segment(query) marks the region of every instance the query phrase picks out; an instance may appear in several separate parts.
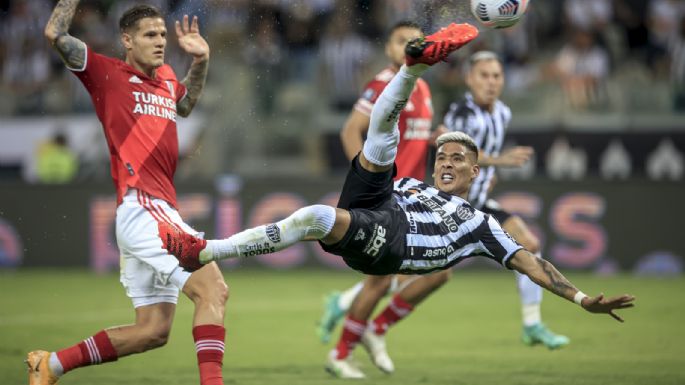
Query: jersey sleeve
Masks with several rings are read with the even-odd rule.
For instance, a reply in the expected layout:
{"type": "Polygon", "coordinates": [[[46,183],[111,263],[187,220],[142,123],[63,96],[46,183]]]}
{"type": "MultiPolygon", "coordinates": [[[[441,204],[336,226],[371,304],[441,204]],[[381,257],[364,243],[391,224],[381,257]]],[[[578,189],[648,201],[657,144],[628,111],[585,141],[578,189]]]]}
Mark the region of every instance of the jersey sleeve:
{"type": "Polygon", "coordinates": [[[484,230],[481,234],[480,241],[485,249],[487,256],[502,264],[506,268],[511,269],[508,263],[510,258],[519,250],[524,248],[514,240],[509,234],[504,231],[496,219],[489,215],[487,215],[487,219],[484,223],[484,230]]]}
{"type": "Polygon", "coordinates": [[[92,95],[98,95],[103,90],[105,82],[109,79],[108,75],[115,67],[114,60],[110,58],[93,51],[90,47],[86,46],[86,58],[82,67],[80,68],[72,68],[68,66],[67,67],[83,84],[87,90],[92,95]]]}
{"type": "Polygon", "coordinates": [[[354,109],[360,112],[365,115],[370,116],[373,106],[387,84],[388,83],[377,80],[373,80],[366,85],[362,94],[355,104],[354,109]]]}

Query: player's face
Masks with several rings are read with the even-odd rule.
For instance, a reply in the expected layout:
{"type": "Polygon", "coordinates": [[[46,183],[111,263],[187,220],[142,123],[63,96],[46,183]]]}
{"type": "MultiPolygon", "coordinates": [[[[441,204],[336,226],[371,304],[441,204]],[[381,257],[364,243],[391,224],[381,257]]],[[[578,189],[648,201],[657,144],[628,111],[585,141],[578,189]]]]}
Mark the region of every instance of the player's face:
{"type": "Polygon", "coordinates": [[[468,191],[473,180],[478,176],[479,170],[475,156],[470,150],[460,143],[454,142],[448,142],[439,147],[437,151],[433,174],[435,185],[439,190],[452,195],[460,196],[464,198],[468,191]]]}
{"type": "Polygon", "coordinates": [[[122,34],[122,41],[127,51],[127,61],[131,61],[144,69],[152,69],[160,67],[164,64],[164,55],[165,51],[167,30],[163,19],[159,18],[144,18],[138,21],[137,28],[133,28],[129,31],[122,34]]]}
{"type": "Polygon", "coordinates": [[[422,37],[423,33],[418,29],[410,27],[402,27],[394,30],[386,43],[385,51],[388,58],[389,58],[393,65],[399,67],[405,63],[405,52],[404,52],[406,44],[412,39],[422,37]]]}
{"type": "Polygon", "coordinates": [[[482,60],[476,62],[468,74],[466,81],[476,103],[481,106],[491,107],[501,95],[504,84],[504,76],[502,66],[498,60],[482,60]]]}

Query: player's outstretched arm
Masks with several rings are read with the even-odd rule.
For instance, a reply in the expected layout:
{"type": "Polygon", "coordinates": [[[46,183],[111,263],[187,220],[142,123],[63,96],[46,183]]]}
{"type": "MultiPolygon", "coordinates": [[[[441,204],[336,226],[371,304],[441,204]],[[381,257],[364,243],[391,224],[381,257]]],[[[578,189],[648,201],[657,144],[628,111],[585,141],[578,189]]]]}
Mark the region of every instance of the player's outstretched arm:
{"type": "Polygon", "coordinates": [[[188,15],[184,15],[183,21],[176,21],[175,28],[179,44],[182,49],[193,57],[193,61],[186,77],[182,82],[187,88],[187,94],[177,105],[177,111],[180,116],[185,117],[189,116],[200,96],[205,85],[208,69],[210,50],[208,44],[199,32],[198,17],[194,16],[190,24],[188,15]]]}
{"type": "Polygon", "coordinates": [[[81,69],[85,63],[86,55],[86,45],[80,40],[69,35],[68,32],[70,26],[79,0],[60,0],[55,7],[45,28],[44,33],[46,37],[54,48],[59,54],[63,62],[70,68],[77,69],[81,69]]]}
{"type": "Polygon", "coordinates": [[[586,310],[593,313],[604,313],[608,314],[618,321],[623,322],[623,319],[616,314],[613,310],[628,308],[634,306],[634,297],[627,294],[610,298],[604,298],[603,294],[593,297],[586,296],[581,292],[569,281],[549,262],[543,259],[537,257],[522,248],[514,255],[510,261],[510,266],[521,273],[529,276],[534,282],[559,296],[571,301],[578,301],[581,306],[586,310]]]}

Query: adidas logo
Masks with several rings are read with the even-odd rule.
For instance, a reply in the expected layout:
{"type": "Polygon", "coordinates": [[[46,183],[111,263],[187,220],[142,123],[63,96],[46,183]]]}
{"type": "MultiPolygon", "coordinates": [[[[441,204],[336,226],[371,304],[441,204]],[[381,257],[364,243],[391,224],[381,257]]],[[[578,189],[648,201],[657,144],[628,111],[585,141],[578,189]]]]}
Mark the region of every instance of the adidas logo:
{"type": "Polygon", "coordinates": [[[140,78],[135,75],[133,75],[133,76],[129,78],[129,82],[132,83],[138,84],[142,84],[143,82],[140,78]]]}

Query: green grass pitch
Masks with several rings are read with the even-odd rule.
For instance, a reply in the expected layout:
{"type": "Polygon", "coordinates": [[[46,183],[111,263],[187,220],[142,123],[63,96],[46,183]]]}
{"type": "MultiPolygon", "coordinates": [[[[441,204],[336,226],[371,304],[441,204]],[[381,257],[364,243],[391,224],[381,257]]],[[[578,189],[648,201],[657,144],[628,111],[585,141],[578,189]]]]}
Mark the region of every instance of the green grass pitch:
{"type": "MultiPolygon", "coordinates": [[[[549,351],[542,347],[528,347],[519,342],[520,324],[518,299],[513,276],[505,271],[474,272],[457,270],[452,280],[408,318],[388,333],[388,346],[397,368],[395,375],[385,375],[374,368],[360,347],[355,353],[369,379],[361,382],[377,384],[533,384],[578,385],[685,384],[685,280],[628,277],[603,277],[573,274],[569,278],[588,294],[603,291],[607,294],[631,293],[637,296],[637,307],[622,311],[627,323],[621,324],[606,316],[592,315],[546,292],[542,317],[553,330],[569,335],[572,344],[559,351],[549,351]]],[[[225,384],[331,384],[340,382],[324,372],[323,365],[329,346],[322,346],[315,337],[314,325],[320,313],[322,297],[328,290],[345,288],[361,277],[353,273],[334,273],[317,271],[267,272],[236,270],[225,273],[232,293],[227,308],[227,350],[224,366],[225,384]]],[[[27,384],[23,358],[28,350],[39,348],[52,350],[70,345],[107,326],[129,323],[133,318],[133,311],[115,275],[99,276],[80,271],[53,270],[0,273],[0,385],[27,384]]],[[[62,385],[107,384],[199,384],[191,333],[192,304],[186,299],[181,299],[169,344],[161,349],[122,359],[116,363],[76,370],[59,381],[62,385]]]]}

